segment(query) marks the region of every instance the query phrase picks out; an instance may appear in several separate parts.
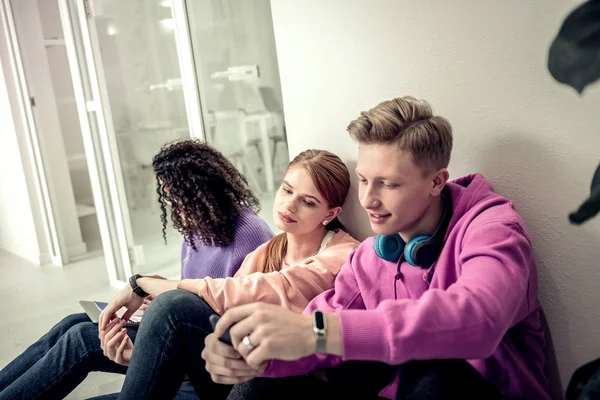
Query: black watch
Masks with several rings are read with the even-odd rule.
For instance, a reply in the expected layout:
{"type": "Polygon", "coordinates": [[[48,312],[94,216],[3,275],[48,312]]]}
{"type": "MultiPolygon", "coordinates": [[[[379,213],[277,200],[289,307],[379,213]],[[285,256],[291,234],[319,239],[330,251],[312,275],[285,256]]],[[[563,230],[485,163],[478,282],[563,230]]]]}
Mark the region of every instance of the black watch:
{"type": "Polygon", "coordinates": [[[129,278],[129,283],[134,293],[140,297],[144,298],[148,296],[149,296],[149,294],[145,292],[142,288],[138,286],[137,281],[137,279],[142,277],[143,276],[139,274],[135,274],[129,278]]]}
{"type": "Polygon", "coordinates": [[[327,347],[327,326],[325,314],[319,309],[313,311],[312,315],[313,319],[313,331],[315,335],[316,341],[316,353],[326,353],[327,347]]]}

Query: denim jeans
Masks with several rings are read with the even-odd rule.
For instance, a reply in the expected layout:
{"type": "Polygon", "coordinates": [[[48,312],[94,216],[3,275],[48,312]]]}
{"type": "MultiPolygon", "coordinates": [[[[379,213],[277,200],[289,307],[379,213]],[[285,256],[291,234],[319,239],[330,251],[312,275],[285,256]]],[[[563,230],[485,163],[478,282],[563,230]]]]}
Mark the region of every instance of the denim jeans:
{"type": "Polygon", "coordinates": [[[394,379],[398,369],[384,363],[365,361],[350,361],[342,363],[335,367],[326,370],[327,381],[319,378],[312,374],[307,374],[299,376],[276,378],[256,378],[241,384],[235,385],[229,395],[228,400],[274,400],[292,398],[317,400],[348,399],[374,400],[379,398],[378,393],[394,379]]]}
{"type": "Polygon", "coordinates": [[[183,290],[172,290],[162,294],[152,301],[145,313],[144,318],[138,330],[136,343],[119,399],[172,399],[176,394],[185,376],[188,375],[191,383],[200,399],[216,400],[226,398],[232,386],[216,384],[212,381],[201,356],[206,336],[213,331],[208,317],[214,312],[206,302],[196,295],[183,290]]]}
{"type": "MultiPolygon", "coordinates": [[[[111,361],[103,355],[98,337],[98,325],[92,322],[85,313],[68,315],[57,324],[45,335],[4,368],[0,372],[0,399],[63,398],[80,384],[85,378],[89,372],[96,371],[109,372],[123,374],[127,373],[127,367],[119,365],[111,361]]],[[[175,400],[194,400],[198,399],[192,386],[189,382],[185,382],[177,393],[175,400]]],[[[95,397],[94,400],[108,400],[118,398],[118,393],[95,397]]],[[[137,327],[128,327],[127,331],[133,342],[136,338],[137,327]]]]}
{"type": "MultiPolygon", "coordinates": [[[[182,384],[173,400],[198,400],[198,396],[197,396],[193,386],[192,386],[191,382],[187,381],[182,384]]],[[[113,393],[109,394],[100,396],[89,399],[87,400],[114,400],[118,399],[119,393],[113,393]]]]}
{"type": "MultiPolygon", "coordinates": [[[[91,322],[87,315],[83,313],[70,315],[57,324],[46,334],[0,371],[0,399],[51,399],[64,398],[85,379],[89,372],[100,371],[125,374],[127,368],[117,364],[107,358],[103,354],[98,337],[98,325],[91,322]]],[[[135,340],[137,329],[129,327],[127,331],[132,340],[135,340]]]]}
{"type": "Polygon", "coordinates": [[[173,399],[187,373],[199,399],[216,400],[220,399],[237,400],[299,398],[321,399],[344,398],[377,399],[379,391],[392,381],[396,376],[400,377],[400,389],[396,395],[398,400],[476,399],[499,400],[503,397],[465,360],[441,360],[413,361],[400,366],[392,366],[377,362],[359,361],[346,362],[325,371],[327,381],[322,380],[311,374],[300,376],[274,379],[266,378],[256,378],[243,384],[233,386],[216,384],[212,381],[201,357],[205,338],[212,330],[208,317],[214,312],[206,302],[194,294],[179,289],[159,295],[149,306],[137,334],[137,341],[119,399],[173,399]]]}
{"type": "Polygon", "coordinates": [[[398,367],[375,362],[359,361],[344,362],[335,367],[323,371],[328,381],[322,380],[311,374],[306,375],[273,379],[265,378],[256,378],[239,385],[235,385],[229,395],[228,400],[274,400],[288,398],[293,394],[293,398],[317,400],[329,400],[334,398],[349,399],[380,399],[377,394],[398,375],[399,379],[399,388],[396,394],[396,400],[441,400],[450,399],[473,400],[505,400],[466,360],[452,360],[438,360],[412,361],[398,367]]]}

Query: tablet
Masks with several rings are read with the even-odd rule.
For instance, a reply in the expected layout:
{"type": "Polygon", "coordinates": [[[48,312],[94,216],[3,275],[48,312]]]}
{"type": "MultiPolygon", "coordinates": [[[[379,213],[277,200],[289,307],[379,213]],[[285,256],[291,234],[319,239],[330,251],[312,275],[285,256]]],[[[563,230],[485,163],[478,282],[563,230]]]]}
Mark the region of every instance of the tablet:
{"type": "MultiPolygon", "coordinates": [[[[93,323],[98,323],[100,314],[104,308],[109,304],[105,302],[91,301],[87,301],[83,300],[79,302],[82,307],[93,323]]],[[[140,324],[143,314],[143,310],[138,310],[133,314],[127,322],[126,326],[137,326],[140,324]]],[[[116,313],[119,318],[125,313],[126,308],[122,308],[116,313]]]]}

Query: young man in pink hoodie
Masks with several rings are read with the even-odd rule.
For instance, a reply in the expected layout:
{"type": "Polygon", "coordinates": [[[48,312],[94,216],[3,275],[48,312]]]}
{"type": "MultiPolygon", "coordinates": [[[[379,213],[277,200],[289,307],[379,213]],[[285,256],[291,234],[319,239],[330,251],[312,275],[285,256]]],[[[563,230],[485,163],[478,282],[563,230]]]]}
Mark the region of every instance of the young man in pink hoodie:
{"type": "Polygon", "coordinates": [[[335,287],[313,299],[302,315],[277,306],[255,303],[230,309],[223,315],[214,333],[207,337],[203,357],[214,382],[235,385],[229,399],[297,398],[344,398],[451,399],[549,399],[543,364],[544,335],[540,320],[536,264],[525,224],[509,200],[495,193],[483,176],[474,174],[449,182],[448,166],[452,147],[452,131],[448,120],[433,114],[428,103],[408,96],[384,102],[364,113],[347,128],[359,145],[357,172],[361,205],[368,214],[372,230],[380,236],[367,239],[349,258],[336,279],[335,287]],[[235,350],[217,340],[229,326],[235,350]]]}

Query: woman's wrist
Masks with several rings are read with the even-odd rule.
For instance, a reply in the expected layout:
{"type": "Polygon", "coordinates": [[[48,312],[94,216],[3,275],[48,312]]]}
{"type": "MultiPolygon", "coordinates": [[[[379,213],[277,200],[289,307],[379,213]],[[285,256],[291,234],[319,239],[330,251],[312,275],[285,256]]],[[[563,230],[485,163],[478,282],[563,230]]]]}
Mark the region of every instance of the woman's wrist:
{"type": "Polygon", "coordinates": [[[166,291],[171,290],[177,289],[179,281],[173,281],[167,280],[163,278],[145,277],[137,278],[137,284],[141,287],[143,291],[152,295],[156,296],[166,291]]]}
{"type": "Polygon", "coordinates": [[[139,287],[143,290],[148,293],[150,293],[148,289],[150,280],[155,279],[153,278],[145,276],[138,278],[136,281],[139,287]]]}

